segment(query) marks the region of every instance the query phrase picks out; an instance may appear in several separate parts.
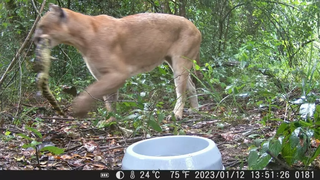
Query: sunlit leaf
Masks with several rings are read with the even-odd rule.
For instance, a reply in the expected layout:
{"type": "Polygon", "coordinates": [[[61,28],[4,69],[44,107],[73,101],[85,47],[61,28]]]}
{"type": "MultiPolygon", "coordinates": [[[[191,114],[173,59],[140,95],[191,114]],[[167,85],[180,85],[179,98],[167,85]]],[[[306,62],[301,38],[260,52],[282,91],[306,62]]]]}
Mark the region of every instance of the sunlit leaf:
{"type": "Polygon", "coordinates": [[[162,129],[160,125],[155,121],[150,119],[148,122],[149,125],[155,130],[159,132],[162,132],[162,129]]]}
{"type": "Polygon", "coordinates": [[[257,160],[256,164],[255,165],[255,170],[260,170],[267,166],[271,159],[271,156],[269,154],[265,153],[263,153],[257,160]]]}
{"type": "Polygon", "coordinates": [[[289,126],[289,124],[287,123],[282,123],[278,128],[276,134],[277,135],[279,135],[283,133],[289,126]]]}
{"type": "Polygon", "coordinates": [[[52,153],[53,154],[58,155],[64,153],[64,149],[59,148],[54,146],[47,146],[43,148],[39,151],[48,151],[52,153]]]}
{"type": "Polygon", "coordinates": [[[250,168],[254,168],[256,165],[258,157],[259,156],[257,151],[255,150],[251,150],[248,157],[248,165],[250,168]]]}
{"type": "Polygon", "coordinates": [[[24,134],[16,134],[19,136],[25,139],[32,141],[32,138],[29,137],[24,134]]]}
{"type": "Polygon", "coordinates": [[[24,127],[29,130],[30,131],[31,131],[40,138],[42,138],[42,134],[37,130],[31,127],[27,126],[24,127]]]}
{"type": "Polygon", "coordinates": [[[278,139],[273,139],[270,141],[269,148],[270,152],[273,156],[277,157],[281,151],[282,147],[282,145],[278,139]]]}

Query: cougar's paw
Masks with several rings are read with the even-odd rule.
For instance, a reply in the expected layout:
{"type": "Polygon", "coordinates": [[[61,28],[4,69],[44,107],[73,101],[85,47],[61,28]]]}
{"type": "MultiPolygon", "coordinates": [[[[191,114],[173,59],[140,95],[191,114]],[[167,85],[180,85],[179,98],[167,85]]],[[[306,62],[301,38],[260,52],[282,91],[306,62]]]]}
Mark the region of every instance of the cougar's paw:
{"type": "Polygon", "coordinates": [[[91,108],[92,103],[92,99],[90,98],[88,98],[84,96],[79,96],[74,100],[73,105],[73,116],[76,117],[83,118],[87,116],[87,114],[91,108]]]}

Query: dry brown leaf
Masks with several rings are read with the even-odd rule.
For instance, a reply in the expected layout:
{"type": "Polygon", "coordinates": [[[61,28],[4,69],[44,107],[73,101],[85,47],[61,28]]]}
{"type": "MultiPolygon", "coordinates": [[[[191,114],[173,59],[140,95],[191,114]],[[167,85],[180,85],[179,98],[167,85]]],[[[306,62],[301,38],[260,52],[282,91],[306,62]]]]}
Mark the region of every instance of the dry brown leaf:
{"type": "Polygon", "coordinates": [[[60,158],[64,160],[72,159],[73,157],[69,155],[65,154],[63,155],[61,155],[60,158]]]}

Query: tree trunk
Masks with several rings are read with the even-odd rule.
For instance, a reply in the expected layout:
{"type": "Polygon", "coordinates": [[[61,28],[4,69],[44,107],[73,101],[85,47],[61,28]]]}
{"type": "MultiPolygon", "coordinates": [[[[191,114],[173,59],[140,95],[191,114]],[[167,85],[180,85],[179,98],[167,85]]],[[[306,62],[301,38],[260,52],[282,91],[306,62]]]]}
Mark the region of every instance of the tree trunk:
{"type": "Polygon", "coordinates": [[[185,17],[186,17],[186,9],[185,11],[186,5],[186,0],[180,0],[179,7],[179,15],[185,17]]]}

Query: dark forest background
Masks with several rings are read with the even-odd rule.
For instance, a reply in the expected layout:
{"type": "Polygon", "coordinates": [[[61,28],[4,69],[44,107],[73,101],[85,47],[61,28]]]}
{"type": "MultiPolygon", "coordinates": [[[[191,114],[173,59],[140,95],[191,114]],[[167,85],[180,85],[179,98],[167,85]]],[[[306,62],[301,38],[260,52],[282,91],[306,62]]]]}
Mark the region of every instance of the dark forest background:
{"type": "MultiPolygon", "coordinates": [[[[284,162],[291,166],[299,161],[307,168],[320,152],[318,145],[314,146],[313,142],[319,143],[320,122],[319,117],[320,108],[318,107],[320,83],[319,58],[320,43],[319,39],[320,15],[320,2],[315,0],[179,0],[50,0],[46,4],[43,14],[47,11],[49,2],[89,15],[105,14],[119,18],[132,14],[148,12],[173,14],[186,17],[198,27],[203,36],[199,69],[204,77],[197,82],[197,90],[201,106],[198,116],[186,116],[185,120],[194,118],[198,121],[217,119],[230,123],[246,123],[253,121],[273,129],[275,133],[269,136],[254,134],[262,141],[250,148],[251,168],[259,170],[281,153],[284,162]]],[[[37,96],[36,74],[32,69],[35,58],[35,47],[31,39],[26,39],[38,15],[42,0],[3,0],[0,5],[0,120],[9,117],[12,124],[20,125],[33,120],[35,115],[47,108],[45,115],[55,115],[48,102],[37,96]],[[8,65],[14,61],[12,68],[8,72],[8,65]]],[[[170,113],[176,100],[172,73],[167,65],[163,64],[151,72],[132,77],[120,90],[120,99],[115,116],[117,120],[138,132],[142,129],[146,131],[153,130],[161,131],[161,120],[170,113]]],[[[79,93],[94,81],[80,55],[74,47],[60,45],[52,50],[53,61],[50,73],[50,87],[58,101],[64,109],[69,109],[73,98],[66,87],[74,87],[79,93]]],[[[90,116],[102,120],[108,115],[102,104],[95,111],[91,112],[90,116]]],[[[176,125],[175,134],[181,133],[182,127],[176,125]]]]}

